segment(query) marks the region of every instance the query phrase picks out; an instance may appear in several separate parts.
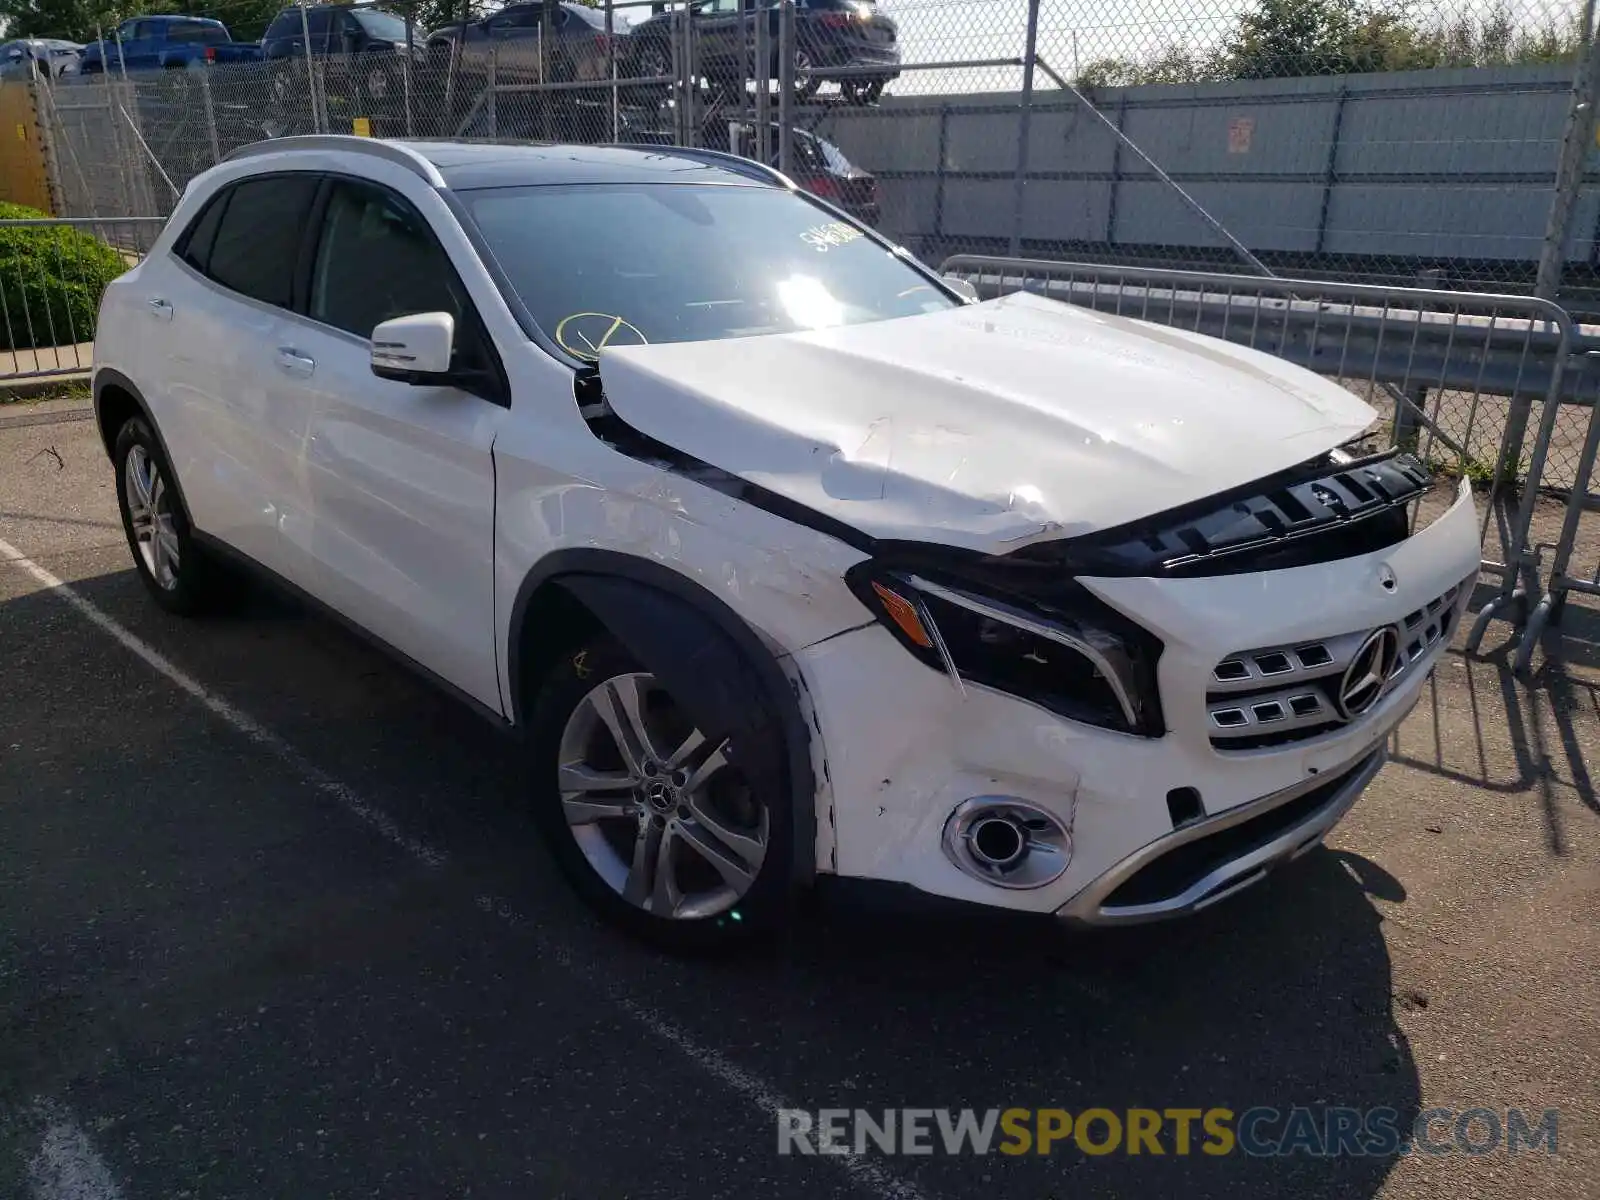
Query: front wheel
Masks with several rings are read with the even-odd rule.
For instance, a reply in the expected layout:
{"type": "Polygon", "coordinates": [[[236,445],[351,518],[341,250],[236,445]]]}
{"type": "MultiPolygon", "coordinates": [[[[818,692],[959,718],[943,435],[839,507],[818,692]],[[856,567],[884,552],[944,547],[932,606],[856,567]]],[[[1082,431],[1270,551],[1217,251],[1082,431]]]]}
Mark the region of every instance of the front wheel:
{"type": "Polygon", "coordinates": [[[706,736],[671,689],[606,636],[564,657],[544,683],[532,717],[537,820],[556,860],[581,896],[602,916],[642,939],[674,951],[710,951],[731,947],[781,922],[789,908],[792,876],[792,822],[787,780],[753,780],[740,764],[764,757],[742,753],[729,739],[706,736]]]}

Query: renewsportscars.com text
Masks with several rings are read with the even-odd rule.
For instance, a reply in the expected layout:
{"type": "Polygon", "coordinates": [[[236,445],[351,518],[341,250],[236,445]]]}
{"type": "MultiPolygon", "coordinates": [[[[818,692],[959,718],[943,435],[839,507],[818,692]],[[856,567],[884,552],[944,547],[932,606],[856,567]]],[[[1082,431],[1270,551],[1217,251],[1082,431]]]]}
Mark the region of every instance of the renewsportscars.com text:
{"type": "Polygon", "coordinates": [[[783,1155],[864,1154],[870,1150],[889,1155],[1043,1155],[1074,1149],[1085,1154],[1305,1156],[1321,1157],[1515,1153],[1527,1151],[1557,1152],[1558,1111],[1550,1108],[1531,1116],[1519,1108],[1424,1109],[1408,1120],[1393,1108],[1282,1108],[1259,1106],[1236,1112],[1228,1108],[1091,1108],[1075,1111],[1059,1108],[778,1110],[778,1152],[783,1155]]]}

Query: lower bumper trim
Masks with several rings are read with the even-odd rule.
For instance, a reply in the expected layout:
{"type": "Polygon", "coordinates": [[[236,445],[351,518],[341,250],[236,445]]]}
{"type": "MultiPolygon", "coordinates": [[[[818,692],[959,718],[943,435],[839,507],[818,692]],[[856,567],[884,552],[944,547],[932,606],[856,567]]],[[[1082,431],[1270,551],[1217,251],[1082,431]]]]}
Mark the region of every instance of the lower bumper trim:
{"type": "Polygon", "coordinates": [[[1062,920],[1085,926],[1136,924],[1195,913],[1265,878],[1273,867],[1296,858],[1315,847],[1353,805],[1387,759],[1382,746],[1331,778],[1315,778],[1174,832],[1138,850],[1095,880],[1056,912],[1062,920]]]}

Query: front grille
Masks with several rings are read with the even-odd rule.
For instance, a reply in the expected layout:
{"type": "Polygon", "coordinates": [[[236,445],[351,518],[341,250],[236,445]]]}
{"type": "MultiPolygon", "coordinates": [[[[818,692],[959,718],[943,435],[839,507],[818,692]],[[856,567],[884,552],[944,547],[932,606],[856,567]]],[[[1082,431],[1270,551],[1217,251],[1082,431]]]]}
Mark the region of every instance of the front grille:
{"type": "MultiPolygon", "coordinates": [[[[1338,704],[1337,694],[1345,672],[1373,630],[1360,630],[1320,640],[1237,652],[1223,659],[1213,670],[1206,695],[1210,744],[1221,750],[1243,751],[1304,740],[1349,723],[1338,704]]],[[[1384,689],[1392,688],[1428,652],[1452,634],[1457,612],[1456,600],[1470,581],[1465,581],[1397,621],[1399,652],[1384,689]]]]}

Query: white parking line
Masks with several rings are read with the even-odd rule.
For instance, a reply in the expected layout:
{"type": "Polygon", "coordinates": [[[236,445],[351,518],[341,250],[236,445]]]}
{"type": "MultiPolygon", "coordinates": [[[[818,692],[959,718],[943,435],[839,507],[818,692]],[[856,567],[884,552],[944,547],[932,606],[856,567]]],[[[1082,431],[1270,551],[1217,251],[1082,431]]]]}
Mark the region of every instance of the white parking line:
{"type": "Polygon", "coordinates": [[[44,1121],[45,1126],[39,1149],[28,1162],[28,1181],[33,1200],[122,1200],[123,1195],[109,1169],[85,1134],[67,1112],[54,1103],[41,1100],[35,1103],[35,1113],[44,1121]]]}
{"type": "Polygon", "coordinates": [[[444,864],[444,856],[431,847],[407,836],[389,816],[365,803],[348,788],[319,769],[283,739],[240,710],[208,690],[99,609],[69,585],[22,554],[9,543],[0,538],[0,558],[19,568],[41,585],[61,597],[87,619],[252,742],[288,763],[311,787],[337,801],[345,809],[426,866],[436,868],[444,864]]]}
{"type": "MultiPolygon", "coordinates": [[[[449,863],[446,853],[406,834],[393,819],[306,759],[297,749],[255,719],[206,688],[63,581],[0,538],[0,559],[20,569],[239,733],[286,764],[311,787],[335,800],[346,810],[424,866],[436,869],[449,863]]],[[[552,947],[554,957],[567,969],[599,987],[653,1036],[679,1050],[701,1069],[760,1109],[769,1118],[775,1148],[779,1109],[801,1107],[786,1101],[778,1090],[697,1041],[655,1013],[616,991],[612,985],[580,967],[562,947],[552,947]]],[[[888,1200],[926,1200],[924,1193],[871,1158],[852,1155],[831,1155],[820,1159],[841,1168],[855,1183],[888,1200]]],[[[532,931],[532,924],[505,902],[488,896],[478,898],[478,907],[513,926],[532,931]]],[[[113,1200],[120,1196],[106,1173],[111,1192],[65,1191],[37,1193],[39,1200],[113,1200]]],[[[78,1133],[84,1148],[89,1143],[78,1133]]]]}

